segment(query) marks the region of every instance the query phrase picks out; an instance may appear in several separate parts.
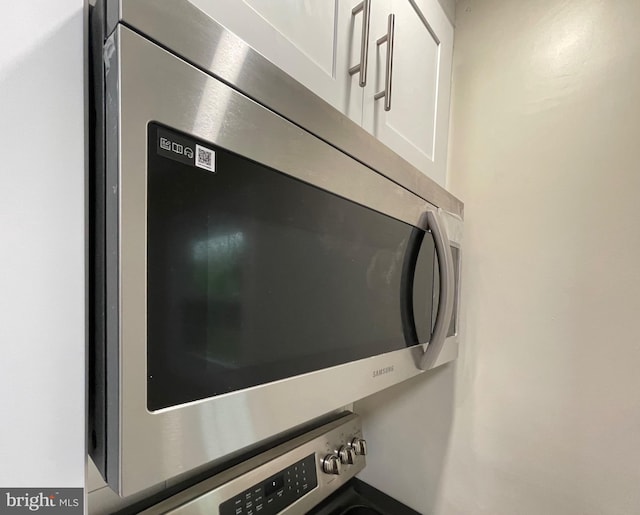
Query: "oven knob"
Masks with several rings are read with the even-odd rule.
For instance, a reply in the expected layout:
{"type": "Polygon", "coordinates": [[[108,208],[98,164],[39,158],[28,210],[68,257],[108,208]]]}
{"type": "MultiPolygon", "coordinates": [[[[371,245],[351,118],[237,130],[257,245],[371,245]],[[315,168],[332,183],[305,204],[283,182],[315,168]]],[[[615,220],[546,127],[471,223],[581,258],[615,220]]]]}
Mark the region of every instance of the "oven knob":
{"type": "Polygon", "coordinates": [[[350,445],[353,449],[354,450],[356,455],[366,455],[367,453],[367,449],[366,440],[356,437],[351,440],[350,445]]]}
{"type": "Polygon", "coordinates": [[[339,456],[335,454],[326,455],[322,461],[322,468],[325,473],[339,475],[341,472],[341,465],[339,456]]]}
{"type": "Polygon", "coordinates": [[[354,449],[350,446],[341,446],[338,452],[339,457],[342,464],[354,464],[356,458],[356,454],[354,449]]]}

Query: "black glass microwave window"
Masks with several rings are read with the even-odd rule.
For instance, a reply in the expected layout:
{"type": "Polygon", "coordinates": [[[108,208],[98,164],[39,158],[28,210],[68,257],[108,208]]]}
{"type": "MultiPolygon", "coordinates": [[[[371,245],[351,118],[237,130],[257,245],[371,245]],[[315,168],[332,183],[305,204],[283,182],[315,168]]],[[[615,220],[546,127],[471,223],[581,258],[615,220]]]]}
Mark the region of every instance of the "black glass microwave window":
{"type": "Polygon", "coordinates": [[[218,147],[152,123],[148,126],[147,302],[148,409],[154,410],[221,394],[427,342],[432,324],[435,249],[430,233],[313,186],[218,147]]]}

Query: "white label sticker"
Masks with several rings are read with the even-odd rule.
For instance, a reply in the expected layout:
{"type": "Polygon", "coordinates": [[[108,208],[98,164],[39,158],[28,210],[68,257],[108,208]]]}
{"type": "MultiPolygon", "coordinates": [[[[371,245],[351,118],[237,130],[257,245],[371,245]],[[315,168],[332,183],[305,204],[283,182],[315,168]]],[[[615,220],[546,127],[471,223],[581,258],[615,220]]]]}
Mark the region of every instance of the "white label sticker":
{"type": "Polygon", "coordinates": [[[209,171],[215,172],[215,153],[214,151],[196,144],[195,166],[205,169],[209,171]]]}

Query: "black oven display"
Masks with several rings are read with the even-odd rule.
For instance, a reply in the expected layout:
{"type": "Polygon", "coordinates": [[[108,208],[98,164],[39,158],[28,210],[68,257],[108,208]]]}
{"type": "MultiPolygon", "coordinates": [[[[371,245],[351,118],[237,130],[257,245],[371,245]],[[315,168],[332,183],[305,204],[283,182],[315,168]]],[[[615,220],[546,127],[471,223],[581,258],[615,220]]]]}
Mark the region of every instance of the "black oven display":
{"type": "Polygon", "coordinates": [[[246,515],[251,514],[276,515],[318,486],[315,459],[315,454],[312,454],[288,467],[261,484],[257,484],[243,491],[232,498],[220,504],[220,515],[246,515]]]}

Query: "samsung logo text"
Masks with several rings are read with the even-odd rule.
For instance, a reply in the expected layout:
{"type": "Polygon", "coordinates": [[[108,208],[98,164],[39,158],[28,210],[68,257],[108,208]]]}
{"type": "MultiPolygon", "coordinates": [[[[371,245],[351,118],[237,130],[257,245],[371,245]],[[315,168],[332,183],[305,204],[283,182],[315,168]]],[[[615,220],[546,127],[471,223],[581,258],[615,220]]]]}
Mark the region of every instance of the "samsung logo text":
{"type": "Polygon", "coordinates": [[[390,373],[394,371],[394,367],[393,365],[382,368],[373,371],[373,376],[374,378],[379,376],[382,375],[390,373]]]}

